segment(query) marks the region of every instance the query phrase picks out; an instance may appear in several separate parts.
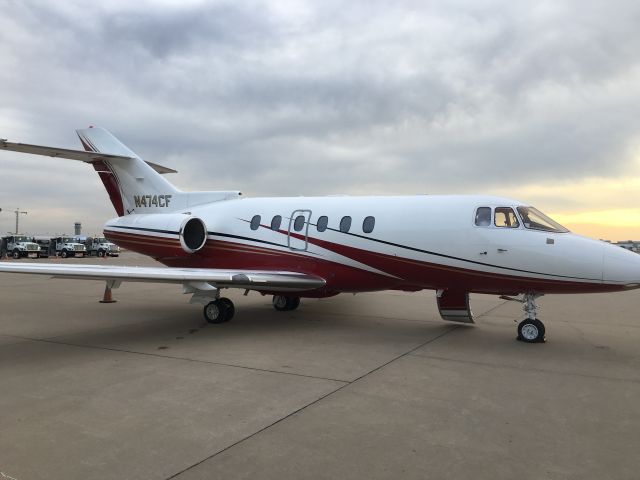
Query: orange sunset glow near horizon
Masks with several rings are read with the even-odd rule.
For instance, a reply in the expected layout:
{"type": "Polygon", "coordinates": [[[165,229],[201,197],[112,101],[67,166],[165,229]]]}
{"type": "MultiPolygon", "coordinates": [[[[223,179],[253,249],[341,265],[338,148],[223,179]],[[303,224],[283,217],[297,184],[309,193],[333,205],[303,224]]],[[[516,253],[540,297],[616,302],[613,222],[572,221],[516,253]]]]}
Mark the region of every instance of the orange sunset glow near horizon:
{"type": "Polygon", "coordinates": [[[624,177],[591,177],[578,180],[549,182],[545,184],[530,184],[519,188],[492,190],[491,194],[504,195],[531,204],[542,211],[574,233],[597,239],[615,241],[640,240],[640,162],[635,162],[624,177]]]}

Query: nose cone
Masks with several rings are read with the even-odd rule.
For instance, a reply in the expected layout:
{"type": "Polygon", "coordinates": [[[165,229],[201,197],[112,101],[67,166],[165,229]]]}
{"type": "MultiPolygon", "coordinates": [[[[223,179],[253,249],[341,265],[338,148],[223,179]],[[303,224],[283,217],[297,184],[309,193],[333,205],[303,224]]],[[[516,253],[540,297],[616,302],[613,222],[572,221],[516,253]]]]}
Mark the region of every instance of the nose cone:
{"type": "Polygon", "coordinates": [[[614,245],[606,245],[604,252],[603,277],[603,283],[614,283],[624,285],[630,288],[640,287],[640,254],[635,253],[614,245]]]}

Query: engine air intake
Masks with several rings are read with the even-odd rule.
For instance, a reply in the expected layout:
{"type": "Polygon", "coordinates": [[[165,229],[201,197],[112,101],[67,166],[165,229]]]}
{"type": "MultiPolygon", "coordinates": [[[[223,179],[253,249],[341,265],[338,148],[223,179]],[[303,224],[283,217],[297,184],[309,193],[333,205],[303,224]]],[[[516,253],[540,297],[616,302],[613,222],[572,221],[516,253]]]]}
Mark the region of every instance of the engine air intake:
{"type": "Polygon", "coordinates": [[[180,242],[183,249],[189,253],[193,253],[203,248],[207,239],[207,230],[203,221],[196,217],[191,217],[182,225],[180,233],[180,242]]]}

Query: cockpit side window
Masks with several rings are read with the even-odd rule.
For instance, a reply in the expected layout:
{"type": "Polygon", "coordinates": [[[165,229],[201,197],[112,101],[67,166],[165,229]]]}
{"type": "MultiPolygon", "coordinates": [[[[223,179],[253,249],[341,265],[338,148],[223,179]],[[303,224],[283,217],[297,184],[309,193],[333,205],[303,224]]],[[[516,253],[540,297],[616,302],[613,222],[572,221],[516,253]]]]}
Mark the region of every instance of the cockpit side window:
{"type": "Polygon", "coordinates": [[[494,222],[495,227],[518,228],[519,222],[515,213],[513,209],[509,207],[495,207],[494,222]]]}
{"type": "Polygon", "coordinates": [[[491,226],[491,207],[480,207],[476,209],[475,222],[475,226],[491,226]]]}

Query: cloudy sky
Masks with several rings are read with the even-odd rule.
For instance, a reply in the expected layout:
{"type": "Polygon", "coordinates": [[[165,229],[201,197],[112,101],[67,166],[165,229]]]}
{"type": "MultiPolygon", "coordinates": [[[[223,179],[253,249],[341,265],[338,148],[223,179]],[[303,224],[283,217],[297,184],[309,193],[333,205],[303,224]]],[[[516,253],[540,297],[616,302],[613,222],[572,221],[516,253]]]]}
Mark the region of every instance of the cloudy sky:
{"type": "MultiPolygon", "coordinates": [[[[529,202],[581,234],[610,239],[640,238],[640,4],[636,0],[523,2],[470,0],[424,1],[164,1],[111,2],[0,0],[0,137],[22,142],[80,149],[74,129],[96,124],[107,128],[143,158],[180,170],[168,178],[184,190],[239,189],[247,195],[471,193],[501,194],[529,202]]],[[[74,220],[82,221],[87,235],[97,232],[114,211],[95,172],[83,163],[0,152],[0,232],[12,230],[16,206],[30,212],[21,219],[23,230],[34,233],[71,231],[74,220]]]]}

